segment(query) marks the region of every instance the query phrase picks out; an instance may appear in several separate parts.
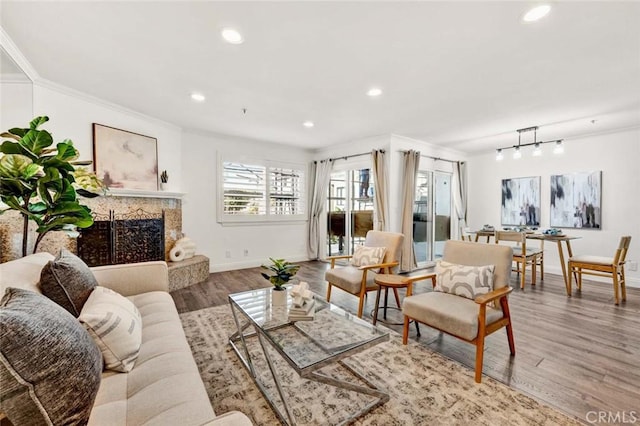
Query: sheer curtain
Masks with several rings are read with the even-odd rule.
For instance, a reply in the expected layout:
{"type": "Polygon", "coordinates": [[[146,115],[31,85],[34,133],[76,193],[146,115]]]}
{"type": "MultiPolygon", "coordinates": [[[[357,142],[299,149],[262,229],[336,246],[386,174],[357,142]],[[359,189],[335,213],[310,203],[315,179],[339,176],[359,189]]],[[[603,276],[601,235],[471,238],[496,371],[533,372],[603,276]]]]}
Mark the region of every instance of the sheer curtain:
{"type": "Polygon", "coordinates": [[[402,215],[402,233],[405,235],[401,257],[401,270],[405,271],[409,271],[413,269],[417,266],[415,255],[413,240],[413,214],[415,199],[416,182],[420,158],[420,152],[412,150],[404,152],[403,196],[402,215]]]}
{"type": "Polygon", "coordinates": [[[312,188],[311,201],[309,205],[308,245],[307,250],[310,259],[318,259],[321,255],[321,216],[325,207],[327,196],[327,192],[334,159],[329,159],[313,163],[311,169],[312,188]]]}
{"type": "Polygon", "coordinates": [[[387,173],[386,166],[386,156],[384,150],[372,150],[372,158],[374,185],[374,195],[375,209],[374,230],[388,230],[386,219],[388,215],[387,173]]]}
{"type": "Polygon", "coordinates": [[[453,175],[454,183],[454,205],[456,213],[457,225],[454,229],[457,229],[459,234],[458,239],[464,234],[464,230],[467,226],[467,166],[465,162],[458,162],[454,164],[454,171],[453,175]]]}

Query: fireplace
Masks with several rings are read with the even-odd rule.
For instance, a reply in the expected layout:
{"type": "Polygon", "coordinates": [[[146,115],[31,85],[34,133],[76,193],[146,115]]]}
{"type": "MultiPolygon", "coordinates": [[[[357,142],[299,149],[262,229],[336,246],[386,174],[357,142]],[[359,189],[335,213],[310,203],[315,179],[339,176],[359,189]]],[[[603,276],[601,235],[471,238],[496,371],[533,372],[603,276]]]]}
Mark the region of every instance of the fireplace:
{"type": "Polygon", "coordinates": [[[165,215],[164,210],[159,214],[150,213],[140,209],[124,214],[117,214],[111,209],[107,215],[94,215],[94,225],[89,228],[82,230],[77,242],[78,256],[90,266],[95,266],[143,262],[157,260],[165,260],[165,215]]]}

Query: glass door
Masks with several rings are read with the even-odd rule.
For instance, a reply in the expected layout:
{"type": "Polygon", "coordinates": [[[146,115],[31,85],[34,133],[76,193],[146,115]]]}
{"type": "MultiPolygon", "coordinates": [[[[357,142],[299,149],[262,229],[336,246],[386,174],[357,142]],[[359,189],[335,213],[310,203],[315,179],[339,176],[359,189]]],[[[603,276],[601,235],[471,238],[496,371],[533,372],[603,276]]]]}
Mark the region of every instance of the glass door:
{"type": "Polygon", "coordinates": [[[444,242],[451,237],[451,214],[452,206],[451,181],[452,177],[450,173],[426,171],[419,171],[417,176],[413,217],[413,228],[414,250],[418,267],[426,267],[432,265],[433,261],[441,257],[443,253],[444,242]]]}
{"type": "Polygon", "coordinates": [[[366,233],[373,228],[373,210],[374,202],[373,179],[368,168],[332,172],[330,179],[328,199],[327,250],[328,256],[352,254],[355,245],[364,244],[366,233]]]}

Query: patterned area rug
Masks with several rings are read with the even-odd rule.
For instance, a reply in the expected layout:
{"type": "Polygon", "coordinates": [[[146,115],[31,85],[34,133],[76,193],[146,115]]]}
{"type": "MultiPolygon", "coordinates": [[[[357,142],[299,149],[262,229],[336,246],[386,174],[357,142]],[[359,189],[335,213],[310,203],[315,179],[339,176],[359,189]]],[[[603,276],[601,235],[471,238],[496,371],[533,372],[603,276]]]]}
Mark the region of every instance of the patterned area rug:
{"type": "MultiPolygon", "coordinates": [[[[400,335],[392,331],[390,339],[345,360],[347,364],[390,395],[390,400],[355,421],[356,425],[571,425],[579,422],[516,391],[486,376],[480,385],[474,382],[473,371],[413,342],[403,347],[400,335]]],[[[277,417],[228,343],[228,338],[236,329],[228,305],[181,314],[181,321],[216,414],[238,409],[249,416],[256,425],[278,425],[277,417]]],[[[274,351],[273,359],[283,384],[284,390],[298,424],[311,425],[340,424],[351,414],[372,401],[369,397],[300,378],[274,351]]],[[[258,372],[269,383],[268,367],[255,337],[249,347],[258,372]]],[[[324,374],[357,382],[359,380],[342,367],[327,367],[321,370],[324,374]]],[[[267,385],[268,391],[276,400],[275,386],[267,385]]]]}

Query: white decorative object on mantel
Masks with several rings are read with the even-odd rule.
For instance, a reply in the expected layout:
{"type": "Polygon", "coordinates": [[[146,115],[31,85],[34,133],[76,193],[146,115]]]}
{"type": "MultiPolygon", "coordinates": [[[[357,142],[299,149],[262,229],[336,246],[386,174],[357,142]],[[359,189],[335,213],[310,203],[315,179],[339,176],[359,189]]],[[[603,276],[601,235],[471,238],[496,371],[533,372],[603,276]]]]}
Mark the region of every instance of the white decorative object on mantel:
{"type": "Polygon", "coordinates": [[[174,246],[170,251],[169,256],[171,261],[175,262],[179,262],[192,257],[195,255],[196,247],[196,243],[186,236],[178,240],[177,240],[174,246]]]}

